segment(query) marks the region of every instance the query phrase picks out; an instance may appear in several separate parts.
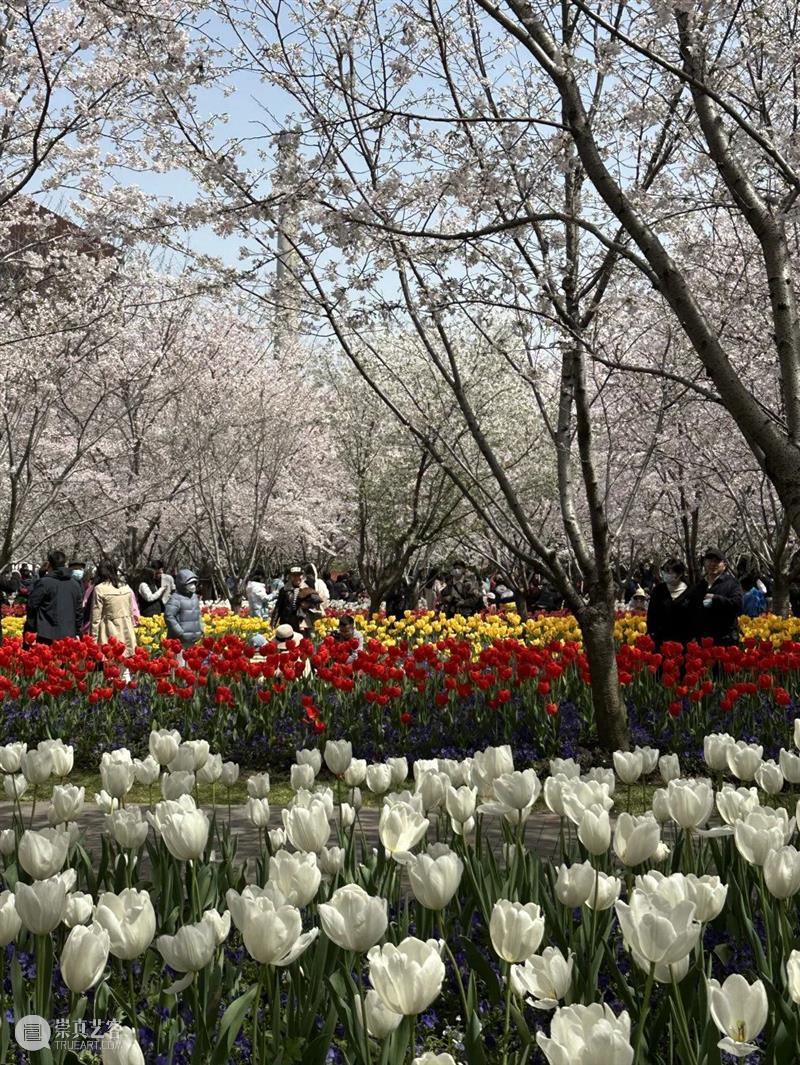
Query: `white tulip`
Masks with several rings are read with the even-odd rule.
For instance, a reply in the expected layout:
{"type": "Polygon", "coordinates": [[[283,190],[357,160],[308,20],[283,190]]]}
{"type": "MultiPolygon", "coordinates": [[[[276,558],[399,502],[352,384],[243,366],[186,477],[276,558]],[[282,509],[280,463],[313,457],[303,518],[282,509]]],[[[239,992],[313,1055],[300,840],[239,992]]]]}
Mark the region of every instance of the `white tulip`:
{"type": "Polygon", "coordinates": [[[161,770],[160,764],[152,755],[148,754],[144,760],[133,759],[134,775],[136,782],[143,786],[149,787],[157,783],[159,779],[161,770]]]}
{"type": "Polygon", "coordinates": [[[175,770],[163,775],[161,779],[161,791],[165,800],[175,800],[184,795],[188,795],[194,790],[196,783],[196,777],[194,771],[182,770],[175,770]]]}
{"type": "Polygon", "coordinates": [[[679,779],[670,781],[667,787],[667,799],[671,818],[684,830],[695,829],[706,823],[712,811],[714,803],[714,792],[709,780],[679,779]]]}
{"type": "Polygon", "coordinates": [[[661,831],[658,822],[650,815],[635,818],[623,811],[618,816],[614,832],[613,847],[616,855],[626,866],[635,866],[652,859],[656,852],[661,839],[661,831]]]}
{"type": "Polygon", "coordinates": [[[154,760],[161,766],[167,766],[176,757],[181,741],[181,735],[175,730],[151,731],[149,739],[149,751],[154,760]]]}
{"type": "Polygon", "coordinates": [[[21,757],[27,750],[27,743],[17,742],[13,742],[0,747],[0,770],[6,774],[16,774],[20,771],[21,765],[21,757]]]}
{"type": "Polygon", "coordinates": [[[313,802],[307,807],[296,806],[282,811],[282,816],[284,828],[291,843],[297,850],[319,852],[328,842],[331,832],[331,828],[323,802],[313,802]]]}
{"type": "Polygon", "coordinates": [[[44,935],[54,930],[63,920],[66,908],[67,886],[66,882],[61,876],[55,876],[45,880],[38,880],[29,885],[18,882],[15,888],[15,906],[22,923],[27,929],[37,935],[44,935]]]}
{"type": "Polygon", "coordinates": [[[270,780],[268,772],[250,776],[247,781],[247,792],[249,797],[262,799],[268,796],[270,789],[270,780]]]}
{"type": "Polygon", "coordinates": [[[489,929],[492,946],[499,957],[506,962],[519,963],[524,961],[538,950],[544,934],[544,918],[541,914],[540,907],[534,903],[524,904],[507,900],[500,900],[493,906],[489,929]]]}
{"type": "Polygon", "coordinates": [[[679,759],[677,754],[667,754],[660,757],[658,761],[658,766],[661,777],[665,784],[668,784],[671,780],[680,778],[681,773],[679,759]]]}
{"type": "Polygon", "coordinates": [[[322,928],[329,939],[342,949],[359,953],[364,953],[374,946],[385,934],[388,924],[387,899],[371,896],[358,885],[348,884],[335,891],[328,902],[319,905],[319,915],[322,928]]]}
{"type": "Polygon", "coordinates": [[[120,809],[106,816],[105,821],[106,829],[121,848],[129,850],[137,850],[145,844],[149,830],[149,825],[143,816],[141,808],[135,805],[120,809]]]}
{"type": "Polygon", "coordinates": [[[405,803],[398,803],[382,808],[379,820],[378,831],[381,842],[387,853],[393,856],[398,853],[407,852],[417,845],[426,833],[430,822],[405,803]]]}
{"type": "Polygon", "coordinates": [[[408,760],[404,757],[391,757],[386,759],[386,763],[389,767],[392,773],[392,787],[397,788],[401,786],[408,777],[408,760]]]}
{"type": "Polygon", "coordinates": [[[591,910],[601,912],[611,908],[619,897],[622,885],[622,880],[598,870],[595,874],[595,878],[585,904],[591,910]]]}
{"type": "Polygon", "coordinates": [[[788,782],[794,785],[800,784],[800,756],[781,747],[779,754],[779,762],[781,771],[788,782]]]}
{"type": "Polygon", "coordinates": [[[733,745],[728,747],[726,754],[728,768],[733,775],[746,782],[752,781],[761,762],[763,754],[763,746],[742,741],[738,741],[733,745]]]}
{"type": "Polygon", "coordinates": [[[760,803],[758,793],[756,788],[735,787],[729,784],[724,784],[722,788],[716,795],[716,806],[722,820],[729,825],[733,825],[736,821],[745,819],[748,814],[759,807],[760,803]]]}
{"type": "Polygon", "coordinates": [[[528,958],[523,965],[512,965],[510,975],[512,989],[520,998],[527,998],[529,1004],[537,1009],[544,1010],[556,1009],[560,1000],[567,995],[571,987],[574,962],[574,954],[570,951],[567,959],[556,947],[549,946],[544,949],[541,956],[535,954],[528,958]]]}
{"type": "Polygon", "coordinates": [[[797,894],[800,889],[800,852],[791,846],[784,846],[768,852],[763,863],[764,883],[772,896],[778,899],[787,899],[797,894]]]}
{"type": "Polygon", "coordinates": [[[79,924],[73,927],[66,939],[59,958],[60,971],[64,982],[71,991],[77,994],[82,994],[97,984],[102,976],[108,960],[109,950],[109,936],[105,929],[95,923],[88,927],[79,924]]]}
{"type": "Polygon", "coordinates": [[[609,1006],[595,1003],[587,1006],[579,1005],[560,1007],[555,1011],[549,1037],[538,1031],[535,1039],[550,1065],[589,1065],[595,1063],[605,1065],[631,1065],[633,1058],[633,1050],[630,1044],[631,1025],[628,1013],[623,1011],[617,1018],[609,1006]]]}
{"type": "Polygon", "coordinates": [[[407,1016],[419,1014],[425,1010],[440,993],[445,973],[444,965],[439,954],[439,943],[432,940],[425,942],[413,937],[408,937],[396,946],[390,943],[381,947],[375,946],[368,953],[370,981],[385,1005],[394,1012],[407,1016]]]}
{"type": "Polygon", "coordinates": [[[572,758],[552,758],[549,763],[550,775],[554,777],[561,775],[571,779],[575,779],[579,777],[581,772],[580,765],[572,758]]]}
{"type": "Polygon", "coordinates": [[[301,789],[308,789],[312,788],[315,780],[315,773],[313,767],[307,764],[295,764],[290,767],[290,786],[295,792],[301,789]]]}
{"type": "Polygon", "coordinates": [[[91,895],[80,892],[73,892],[68,895],[63,920],[63,924],[70,929],[78,925],[84,924],[92,917],[94,909],[94,901],[91,895]]]}
{"type": "Polygon", "coordinates": [[[314,775],[318,775],[321,770],[322,764],[322,754],[319,749],[303,749],[295,752],[295,760],[298,765],[306,765],[312,768],[314,775]]]}
{"type": "Polygon", "coordinates": [[[613,754],[613,761],[615,772],[622,783],[628,785],[636,783],[642,775],[644,760],[641,751],[625,752],[616,750],[613,754]]]}
{"type": "Polygon", "coordinates": [[[382,795],[389,791],[393,784],[393,774],[391,766],[387,764],[372,764],[367,767],[366,776],[366,784],[368,789],[375,795],[382,795]]]}
{"type": "Polygon", "coordinates": [[[49,828],[39,831],[25,830],[20,839],[18,849],[18,860],[23,869],[35,880],[44,881],[56,875],[63,867],[66,861],[70,844],[70,836],[58,828],[49,828]]]}
{"type": "Polygon", "coordinates": [[[575,909],[585,904],[594,890],[596,874],[594,869],[589,861],[568,866],[562,864],[559,868],[554,888],[556,897],[560,903],[569,909],[575,909]]]}
{"type": "Polygon", "coordinates": [[[196,778],[198,783],[207,784],[216,784],[220,779],[222,772],[222,757],[219,753],[209,754],[202,766],[196,771],[196,778]]]}
{"type": "Polygon", "coordinates": [[[295,854],[282,850],[272,855],[269,860],[269,879],[280,891],[288,904],[301,908],[309,904],[316,895],[321,882],[321,875],[314,852],[295,854]]]}
{"type": "Polygon", "coordinates": [[[784,783],[784,774],[780,766],[772,760],[764,760],[756,771],[755,780],[761,790],[770,795],[776,795],[782,790],[784,783]]]}
{"type": "Polygon", "coordinates": [[[237,783],[240,772],[240,768],[238,764],[231,761],[223,762],[220,778],[220,784],[226,788],[231,788],[237,783]]]}
{"type": "Polygon", "coordinates": [[[713,1020],[724,1037],[717,1045],[719,1049],[736,1057],[744,1057],[759,1050],[754,1043],[767,1021],[769,1010],[766,990],[761,980],[755,981],[751,986],[741,974],[732,974],[721,986],[717,980],[708,980],[709,1009],[713,1020]]]}
{"type": "Polygon", "coordinates": [[[327,740],[324,750],[324,757],[325,763],[332,774],[338,777],[342,777],[352,761],[352,744],[345,740],[327,740]]]}
{"type": "Polygon", "coordinates": [[[724,733],[720,734],[714,733],[704,736],[704,759],[710,770],[720,773],[728,770],[727,753],[728,749],[734,746],[736,741],[729,735],[724,733]]]}
{"type": "Polygon", "coordinates": [[[438,911],[444,909],[452,900],[458,889],[463,872],[463,863],[456,853],[445,847],[443,848],[429,848],[428,852],[413,857],[406,866],[412,892],[417,900],[424,908],[438,911]]]}
{"type": "Polygon", "coordinates": [[[7,890],[0,892],[0,948],[4,948],[9,944],[15,941],[22,924],[15,901],[15,894],[7,890]]]}

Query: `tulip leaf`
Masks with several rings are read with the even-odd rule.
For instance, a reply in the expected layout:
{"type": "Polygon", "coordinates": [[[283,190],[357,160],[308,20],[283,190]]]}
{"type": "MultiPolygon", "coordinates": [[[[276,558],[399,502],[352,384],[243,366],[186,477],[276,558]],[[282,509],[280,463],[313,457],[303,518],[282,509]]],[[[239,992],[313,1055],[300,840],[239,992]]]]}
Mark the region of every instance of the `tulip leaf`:
{"type": "Polygon", "coordinates": [[[531,1033],[523,1014],[516,1006],[511,1005],[511,1015],[523,1041],[524,1045],[529,1046],[532,1042],[532,1038],[531,1033]]]}
{"type": "Polygon", "coordinates": [[[260,985],[254,984],[247,991],[228,1006],[223,1015],[217,1039],[217,1044],[212,1059],[212,1065],[226,1065],[230,1058],[232,1048],[250,1008],[254,1004],[260,985]]]}
{"type": "Polygon", "coordinates": [[[465,1032],[465,1046],[467,1057],[467,1065],[488,1065],[481,1036],[482,1028],[477,1013],[473,1010],[467,1022],[465,1032]]]}
{"type": "Polygon", "coordinates": [[[489,1002],[496,1006],[501,1003],[501,990],[498,977],[483,954],[469,939],[462,937],[461,944],[471,968],[480,978],[484,984],[489,1002]]]}

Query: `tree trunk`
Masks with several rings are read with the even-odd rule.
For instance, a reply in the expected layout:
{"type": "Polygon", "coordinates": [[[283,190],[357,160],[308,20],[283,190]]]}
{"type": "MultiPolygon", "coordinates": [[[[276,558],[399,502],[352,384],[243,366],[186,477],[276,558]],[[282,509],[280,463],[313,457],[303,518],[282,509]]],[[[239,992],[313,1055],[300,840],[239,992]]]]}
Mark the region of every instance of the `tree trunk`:
{"type": "Polygon", "coordinates": [[[783,617],[787,617],[791,615],[791,610],[789,594],[790,581],[788,572],[782,566],[775,568],[771,610],[773,614],[783,617]]]}
{"type": "Polygon", "coordinates": [[[578,617],[591,677],[591,691],[597,729],[599,746],[607,752],[629,749],[629,735],[626,709],[619,686],[616,658],[616,645],[614,635],[614,615],[604,606],[588,606],[578,617]]]}

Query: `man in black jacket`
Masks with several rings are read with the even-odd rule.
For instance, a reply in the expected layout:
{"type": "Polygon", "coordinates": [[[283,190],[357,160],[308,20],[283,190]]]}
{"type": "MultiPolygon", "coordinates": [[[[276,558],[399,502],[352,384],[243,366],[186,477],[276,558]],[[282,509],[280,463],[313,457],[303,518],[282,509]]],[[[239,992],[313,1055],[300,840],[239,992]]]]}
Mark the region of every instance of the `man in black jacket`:
{"type": "Polygon", "coordinates": [[[700,581],[692,591],[692,602],[695,625],[695,639],[700,640],[711,637],[715,645],[728,646],[738,644],[740,636],[738,619],[742,611],[743,592],[738,580],[729,570],[724,555],[717,549],[708,549],[702,557],[705,579],[700,581]]]}
{"type": "Polygon", "coordinates": [[[49,554],[46,574],[35,583],[29,594],[25,630],[36,633],[38,643],[50,644],[56,640],[79,636],[83,620],[82,587],[74,578],[70,569],[66,565],[66,555],[60,551],[54,551],[49,554]]]}

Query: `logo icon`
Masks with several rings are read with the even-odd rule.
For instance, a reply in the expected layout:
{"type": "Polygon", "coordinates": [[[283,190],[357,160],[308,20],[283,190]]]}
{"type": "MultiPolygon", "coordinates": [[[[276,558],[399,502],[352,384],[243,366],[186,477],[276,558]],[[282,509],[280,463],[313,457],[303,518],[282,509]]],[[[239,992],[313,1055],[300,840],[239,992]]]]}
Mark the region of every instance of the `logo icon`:
{"type": "Polygon", "coordinates": [[[20,1047],[26,1050],[33,1051],[44,1049],[50,1045],[51,1028],[47,1020],[37,1015],[26,1015],[17,1021],[15,1025],[15,1038],[20,1047]]]}

